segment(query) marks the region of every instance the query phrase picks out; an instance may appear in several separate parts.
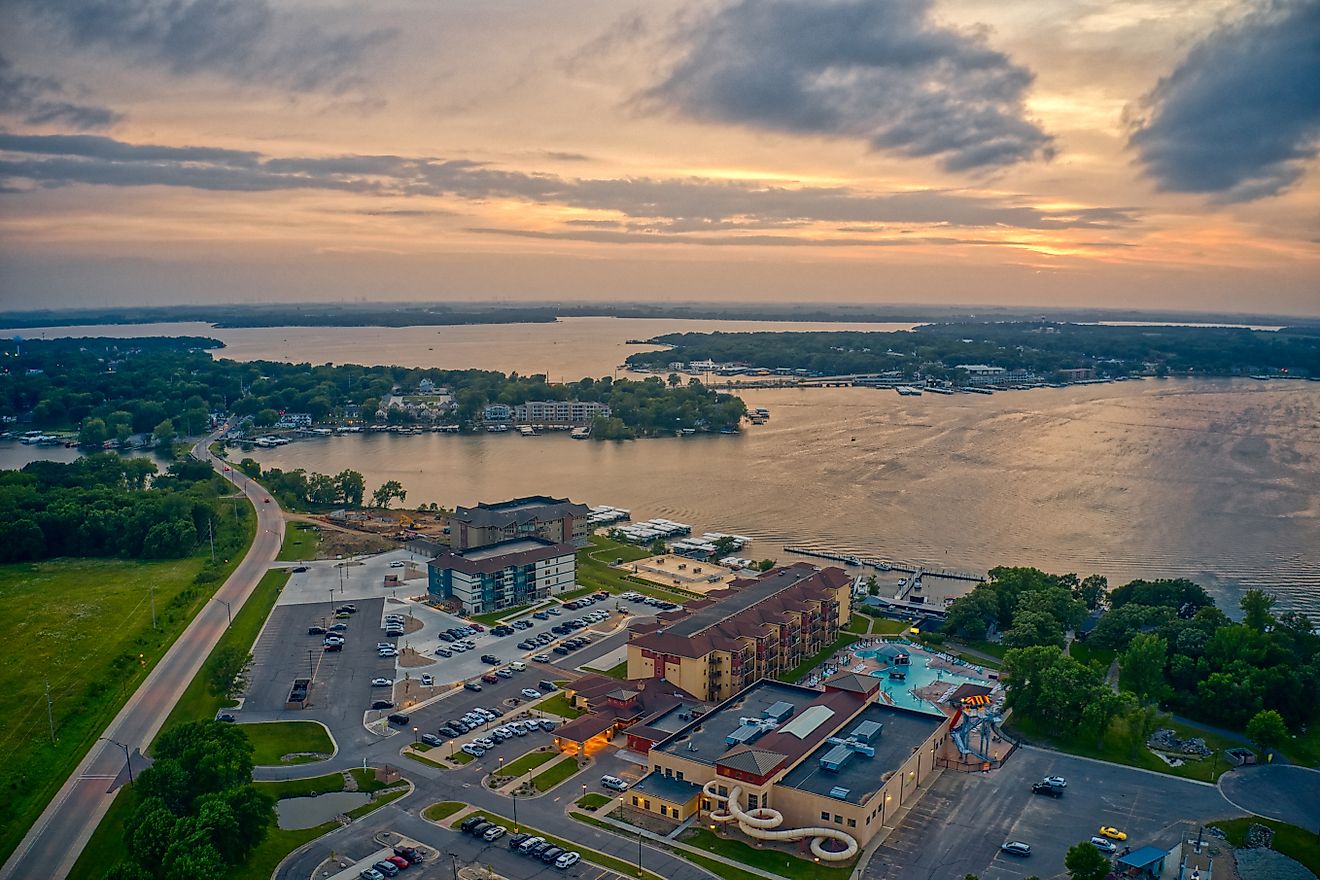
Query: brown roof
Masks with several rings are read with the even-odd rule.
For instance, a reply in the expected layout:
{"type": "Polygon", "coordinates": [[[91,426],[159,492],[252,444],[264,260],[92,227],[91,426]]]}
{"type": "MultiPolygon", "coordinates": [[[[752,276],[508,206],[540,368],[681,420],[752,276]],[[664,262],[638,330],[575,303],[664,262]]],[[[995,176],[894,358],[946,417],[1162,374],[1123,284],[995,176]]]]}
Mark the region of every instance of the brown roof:
{"type": "Polygon", "coordinates": [[[516,538],[511,540],[462,551],[444,551],[429,562],[430,566],[443,569],[450,568],[468,574],[493,573],[508,567],[528,565],[542,560],[576,553],[572,543],[557,544],[533,538],[516,538]],[[517,551],[506,553],[498,553],[499,548],[504,545],[517,546],[517,551]],[[528,547],[529,543],[537,546],[528,547]]]}
{"type": "Polygon", "coordinates": [[[612,713],[589,713],[559,726],[555,731],[556,736],[576,742],[582,742],[612,727],[617,719],[612,713]]]}
{"type": "Polygon", "coordinates": [[[992,687],[973,684],[965,683],[956,688],[948,697],[944,702],[956,705],[968,697],[989,695],[993,691],[992,687]]]}
{"type": "Polygon", "coordinates": [[[814,706],[822,706],[832,710],[833,714],[803,738],[791,733],[786,733],[781,730],[772,730],[755,741],[757,747],[789,755],[794,761],[808,753],[840,727],[850,718],[866,706],[868,701],[864,696],[845,690],[826,691],[801,710],[814,706]]]}
{"type": "Polygon", "coordinates": [[[826,689],[833,688],[866,695],[879,689],[880,683],[875,677],[848,672],[842,672],[823,682],[826,689]]]}

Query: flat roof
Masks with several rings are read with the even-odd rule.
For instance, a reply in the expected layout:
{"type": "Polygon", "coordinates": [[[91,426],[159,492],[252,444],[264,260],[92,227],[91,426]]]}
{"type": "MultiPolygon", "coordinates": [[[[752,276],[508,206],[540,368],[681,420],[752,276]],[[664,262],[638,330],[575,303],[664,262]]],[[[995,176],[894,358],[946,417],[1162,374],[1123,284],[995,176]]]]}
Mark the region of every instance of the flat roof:
{"type": "Polygon", "coordinates": [[[701,792],[701,787],[691,782],[651,772],[630,787],[630,792],[656,797],[676,804],[686,804],[701,792]]]}
{"type": "Polygon", "coordinates": [[[818,568],[806,563],[799,563],[781,569],[773,574],[759,578],[753,582],[736,590],[733,595],[716,600],[713,604],[695,611],[665,629],[666,634],[689,637],[741,612],[819,572],[818,568]]]}
{"type": "Polygon", "coordinates": [[[520,538],[507,541],[464,550],[459,554],[466,560],[479,561],[512,554],[543,549],[554,546],[548,542],[530,538],[520,538]]]}
{"type": "Polygon", "coordinates": [[[847,790],[848,794],[834,799],[853,804],[861,804],[882,787],[884,783],[934,731],[945,722],[946,717],[878,703],[870,705],[861,713],[839,729],[835,736],[845,738],[868,721],[883,725],[881,732],[870,739],[869,744],[875,751],[874,758],[855,753],[836,771],[825,770],[820,765],[820,758],[837,746],[823,741],[777,784],[826,797],[835,789],[847,790]]]}

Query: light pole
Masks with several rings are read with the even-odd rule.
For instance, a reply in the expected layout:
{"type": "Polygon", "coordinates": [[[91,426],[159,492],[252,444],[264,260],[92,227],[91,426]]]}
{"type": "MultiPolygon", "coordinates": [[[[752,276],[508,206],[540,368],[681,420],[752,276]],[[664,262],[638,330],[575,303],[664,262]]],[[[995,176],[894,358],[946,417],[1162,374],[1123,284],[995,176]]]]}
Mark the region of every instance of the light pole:
{"type": "Polygon", "coordinates": [[[587,786],[584,782],[581,787],[582,789],[582,798],[585,799],[587,792],[587,786]]]}
{"type": "Polygon", "coordinates": [[[227,626],[232,628],[232,605],[227,601],[216,597],[212,597],[212,600],[224,604],[227,610],[228,622],[227,626]]]}
{"type": "Polygon", "coordinates": [[[519,825],[517,815],[517,805],[518,795],[516,790],[511,792],[511,796],[513,808],[513,819],[515,826],[514,832],[519,833],[519,825]]]}
{"type": "Polygon", "coordinates": [[[642,876],[642,847],[643,843],[642,832],[642,828],[639,824],[638,831],[637,874],[639,878],[642,876]]]}
{"type": "Polygon", "coordinates": [[[418,741],[418,732],[419,728],[416,726],[413,727],[414,739],[414,744],[416,745],[418,741]]]}
{"type": "Polygon", "coordinates": [[[134,783],[133,773],[131,765],[131,757],[129,747],[122,743],[108,737],[98,737],[98,741],[106,741],[123,749],[125,755],[126,765],[128,772],[130,785],[134,783]]]}
{"type": "Polygon", "coordinates": [[[453,880],[458,880],[457,867],[457,854],[451,852],[446,853],[451,856],[451,863],[453,874],[453,880]]]}

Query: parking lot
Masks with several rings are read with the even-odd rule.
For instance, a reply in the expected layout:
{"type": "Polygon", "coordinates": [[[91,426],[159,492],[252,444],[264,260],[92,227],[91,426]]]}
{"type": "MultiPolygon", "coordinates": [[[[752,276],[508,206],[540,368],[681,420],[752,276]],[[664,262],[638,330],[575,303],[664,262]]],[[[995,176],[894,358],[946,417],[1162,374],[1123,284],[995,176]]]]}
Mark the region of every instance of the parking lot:
{"type": "Polygon", "coordinates": [[[878,850],[864,871],[864,880],[933,880],[973,873],[985,880],[1017,880],[1033,874],[1045,877],[1061,874],[1066,849],[1095,835],[1101,825],[1113,825],[1130,835],[1124,845],[1135,849],[1148,844],[1169,847],[1178,842],[1183,820],[1204,821],[1241,814],[1213,786],[1027,747],[1016,751],[1001,769],[985,775],[944,771],[878,850]],[[1066,777],[1068,784],[1063,798],[1032,795],[1030,784],[1054,773],[1066,777]],[[1024,841],[1033,847],[1029,859],[1000,854],[999,845],[1008,840],[1024,841]]]}

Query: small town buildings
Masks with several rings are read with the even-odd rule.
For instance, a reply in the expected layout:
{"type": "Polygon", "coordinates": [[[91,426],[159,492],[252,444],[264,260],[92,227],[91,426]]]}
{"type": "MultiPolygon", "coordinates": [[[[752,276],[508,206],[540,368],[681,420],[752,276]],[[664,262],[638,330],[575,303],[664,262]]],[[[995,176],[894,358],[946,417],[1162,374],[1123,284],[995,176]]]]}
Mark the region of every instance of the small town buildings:
{"type": "Polygon", "coordinates": [[[545,496],[529,496],[492,504],[480,503],[474,507],[458,507],[449,519],[452,548],[461,551],[522,537],[531,537],[555,544],[566,543],[578,547],[586,547],[592,527],[589,522],[592,510],[585,505],[545,496]]]}
{"type": "Polygon", "coordinates": [[[435,600],[457,600],[466,614],[480,614],[545,600],[575,587],[576,564],[575,547],[570,543],[556,543],[536,537],[516,537],[512,539],[465,549],[444,551],[428,563],[428,592],[435,600]]]}
{"type": "Polygon", "coordinates": [[[623,732],[626,737],[626,748],[643,754],[707,709],[707,705],[662,681],[622,681],[605,675],[590,673],[563,686],[569,702],[585,713],[555,729],[555,744],[561,751],[573,751],[582,757],[594,751],[593,745],[602,746],[623,732]]]}
{"type": "Polygon", "coordinates": [[[609,417],[611,413],[610,407],[603,403],[587,401],[530,401],[513,407],[513,417],[516,422],[534,425],[586,425],[598,417],[609,417]]]}

